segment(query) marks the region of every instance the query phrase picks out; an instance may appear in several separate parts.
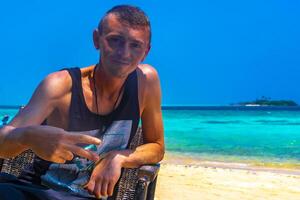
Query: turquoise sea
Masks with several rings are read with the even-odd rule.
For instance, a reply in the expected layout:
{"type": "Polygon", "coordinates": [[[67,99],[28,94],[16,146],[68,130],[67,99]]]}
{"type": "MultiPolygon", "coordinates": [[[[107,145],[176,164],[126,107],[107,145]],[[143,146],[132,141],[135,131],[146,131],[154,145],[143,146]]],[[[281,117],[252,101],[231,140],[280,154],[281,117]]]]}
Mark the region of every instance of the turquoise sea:
{"type": "MultiPolygon", "coordinates": [[[[166,147],[167,151],[177,154],[193,156],[205,160],[231,162],[245,162],[257,165],[281,167],[285,167],[300,168],[300,107],[254,107],[216,106],[214,107],[164,107],[163,112],[166,147]]],[[[5,109],[0,109],[0,114],[1,120],[4,115],[15,116],[17,109],[5,109]]]]}
{"type": "Polygon", "coordinates": [[[206,107],[194,108],[187,110],[174,108],[170,110],[163,110],[167,150],[173,152],[191,155],[206,160],[232,162],[248,162],[256,165],[280,167],[300,167],[300,107],[283,108],[275,107],[206,107]]]}

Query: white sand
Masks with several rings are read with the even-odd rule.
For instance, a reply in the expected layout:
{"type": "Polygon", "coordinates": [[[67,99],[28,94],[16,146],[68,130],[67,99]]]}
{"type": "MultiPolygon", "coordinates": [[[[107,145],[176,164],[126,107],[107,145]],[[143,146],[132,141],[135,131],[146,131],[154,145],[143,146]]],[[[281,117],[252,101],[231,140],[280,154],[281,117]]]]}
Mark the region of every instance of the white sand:
{"type": "Polygon", "coordinates": [[[270,170],[263,168],[244,168],[243,164],[240,165],[236,164],[217,163],[199,162],[191,159],[183,161],[186,163],[175,163],[170,159],[165,159],[162,163],[159,175],[156,191],[156,200],[171,200],[175,199],[202,200],[251,200],[255,199],[268,200],[295,200],[300,199],[300,175],[292,171],[279,169],[277,170],[270,170]]]}

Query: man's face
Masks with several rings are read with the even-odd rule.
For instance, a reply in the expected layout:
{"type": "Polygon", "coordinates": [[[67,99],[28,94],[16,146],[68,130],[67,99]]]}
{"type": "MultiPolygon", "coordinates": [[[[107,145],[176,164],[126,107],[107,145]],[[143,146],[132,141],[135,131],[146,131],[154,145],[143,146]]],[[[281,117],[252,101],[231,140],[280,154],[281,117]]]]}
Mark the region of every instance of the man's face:
{"type": "Polygon", "coordinates": [[[138,64],[144,59],[147,54],[149,50],[149,31],[145,28],[141,28],[135,29],[126,24],[122,24],[117,18],[114,14],[109,14],[106,18],[102,24],[102,30],[100,34],[97,30],[94,33],[94,44],[97,49],[99,48],[101,53],[101,59],[100,61],[103,68],[111,75],[117,77],[126,77],[130,73],[135,70],[138,64]]]}

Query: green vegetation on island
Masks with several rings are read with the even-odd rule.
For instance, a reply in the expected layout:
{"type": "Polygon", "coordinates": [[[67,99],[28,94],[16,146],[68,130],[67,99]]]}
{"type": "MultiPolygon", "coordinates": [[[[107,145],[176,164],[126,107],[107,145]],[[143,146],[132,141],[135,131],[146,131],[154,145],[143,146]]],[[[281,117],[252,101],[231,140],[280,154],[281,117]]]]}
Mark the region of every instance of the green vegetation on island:
{"type": "Polygon", "coordinates": [[[265,97],[263,96],[259,99],[254,100],[256,101],[242,102],[241,102],[236,105],[249,106],[298,106],[298,105],[295,101],[291,100],[271,100],[271,98],[265,97]]]}

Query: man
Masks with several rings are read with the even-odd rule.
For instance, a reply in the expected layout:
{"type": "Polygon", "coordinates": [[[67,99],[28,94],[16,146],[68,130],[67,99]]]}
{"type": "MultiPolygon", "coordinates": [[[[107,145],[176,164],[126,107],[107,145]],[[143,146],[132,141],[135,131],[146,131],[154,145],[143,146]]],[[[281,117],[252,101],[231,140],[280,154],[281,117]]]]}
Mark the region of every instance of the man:
{"type": "Polygon", "coordinates": [[[50,187],[56,188],[56,183],[51,176],[56,175],[62,167],[71,163],[75,160],[84,158],[97,163],[84,187],[86,191],[98,198],[113,195],[114,188],[121,174],[121,168],[135,168],[147,163],[157,163],[163,158],[164,152],[163,126],[162,122],[160,85],[158,75],[153,67],[139,63],[144,60],[150,49],[151,32],[149,20],[143,11],[136,7],[122,5],[110,9],[100,22],[98,27],[93,33],[94,47],[100,51],[99,63],[82,69],[76,68],[68,69],[50,74],[40,83],[29,102],[8,125],[3,127],[0,131],[0,158],[11,158],[30,148],[37,156],[34,163],[35,175],[39,179],[30,179],[33,183],[39,185],[32,189],[30,184],[23,187],[19,185],[0,183],[0,195],[3,199],[6,196],[11,198],[12,194],[21,199],[40,199],[56,199],[72,197],[72,199],[85,199],[86,196],[79,194],[75,195],[46,188],[38,188],[41,182],[50,187]],[[128,150],[128,144],[136,131],[140,117],[142,122],[142,129],[145,144],[133,150],[128,150]],[[109,150],[102,154],[100,159],[98,154],[99,146],[104,145],[105,141],[115,142],[121,137],[120,143],[125,149],[111,148],[106,144],[109,150]],[[82,145],[77,144],[97,145],[97,153],[89,150],[82,145]],[[116,132],[114,139],[104,139],[116,132]],[[40,125],[45,119],[47,122],[47,126],[40,125]],[[53,169],[58,170],[51,173],[53,169]]]}

